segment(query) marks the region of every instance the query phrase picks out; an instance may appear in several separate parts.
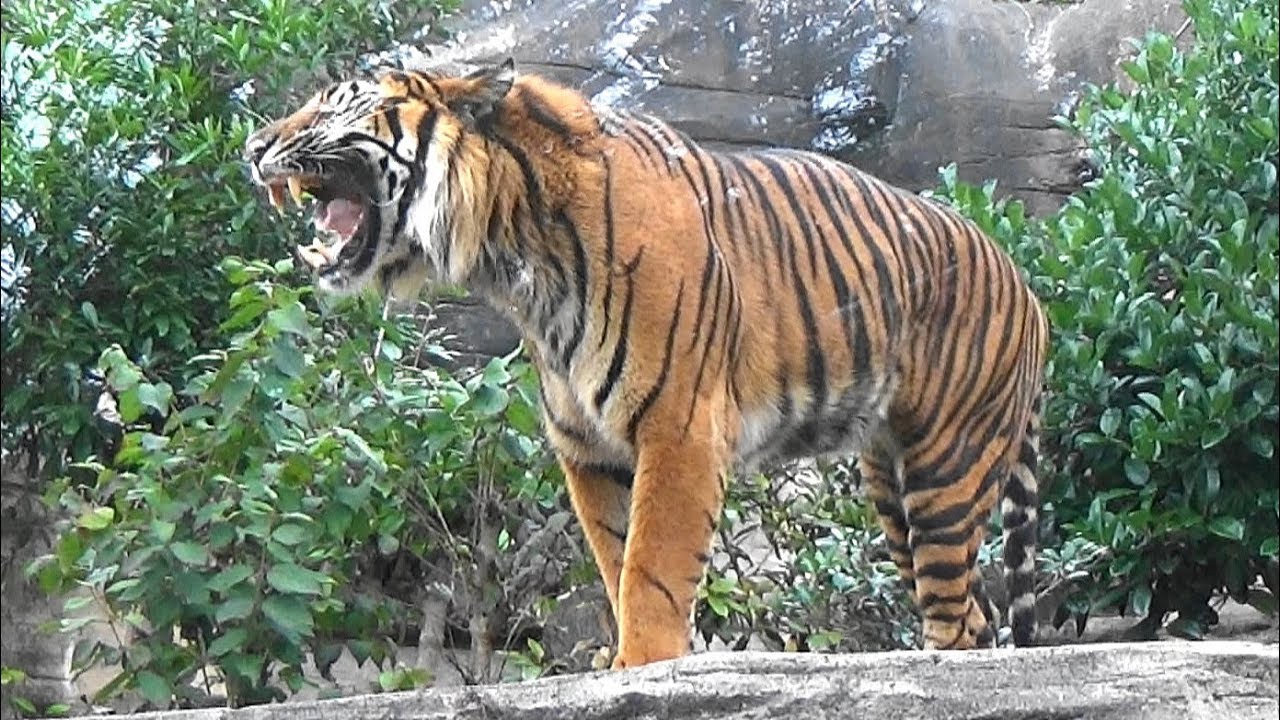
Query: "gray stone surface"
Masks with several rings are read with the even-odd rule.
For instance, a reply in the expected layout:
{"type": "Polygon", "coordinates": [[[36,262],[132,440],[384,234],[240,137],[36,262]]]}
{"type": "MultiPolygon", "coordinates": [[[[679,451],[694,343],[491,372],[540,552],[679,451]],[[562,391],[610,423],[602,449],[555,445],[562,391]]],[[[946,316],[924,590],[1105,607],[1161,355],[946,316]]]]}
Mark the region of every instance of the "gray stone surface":
{"type": "Polygon", "coordinates": [[[352,718],[563,720],[727,719],[802,718],[817,720],[855,718],[949,718],[1094,718],[1102,720],[1274,719],[1280,709],[1280,655],[1275,644],[1205,642],[1072,646],[976,652],[929,653],[921,651],[835,655],[767,653],[709,653],[620,673],[604,672],[504,685],[455,688],[228,710],[206,710],[136,715],[137,720],[332,720],[352,718]]]}
{"type": "Polygon", "coordinates": [[[834,0],[745,2],[738,0],[468,0],[459,15],[445,22],[454,34],[448,45],[429,47],[430,62],[492,62],[511,55],[522,66],[576,86],[600,102],[648,111],[672,122],[701,142],[738,146],[775,145],[823,150],[915,191],[936,185],[936,168],[954,160],[967,180],[996,179],[1040,214],[1054,208],[1079,184],[1079,146],[1069,134],[1056,128],[1052,118],[1084,84],[1116,80],[1116,61],[1129,51],[1128,41],[1154,28],[1173,33],[1184,19],[1177,0],[1084,0],[1075,3],[992,0],[834,0]]]}

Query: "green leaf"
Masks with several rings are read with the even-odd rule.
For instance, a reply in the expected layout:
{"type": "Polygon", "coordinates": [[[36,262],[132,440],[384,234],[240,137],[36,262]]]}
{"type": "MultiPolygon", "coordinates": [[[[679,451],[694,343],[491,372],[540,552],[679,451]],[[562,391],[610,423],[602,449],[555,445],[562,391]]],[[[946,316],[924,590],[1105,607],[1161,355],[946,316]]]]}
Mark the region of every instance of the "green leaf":
{"type": "Polygon", "coordinates": [[[388,534],[379,534],[377,542],[379,552],[384,555],[389,556],[395,553],[400,547],[400,541],[396,536],[388,534]]]}
{"type": "Polygon", "coordinates": [[[1202,449],[1209,449],[1221,443],[1230,434],[1230,429],[1223,421],[1213,421],[1201,432],[1200,444],[1202,449]]]}
{"type": "Polygon", "coordinates": [[[303,638],[310,637],[313,633],[314,621],[310,611],[302,600],[295,596],[283,595],[276,595],[267,598],[262,607],[264,615],[278,631],[296,645],[303,638]]]}
{"type": "Polygon", "coordinates": [[[1126,478],[1133,484],[1137,486],[1143,486],[1147,484],[1150,478],[1150,471],[1146,462],[1139,458],[1130,456],[1125,459],[1124,464],[1124,470],[1126,478]]]}
{"type": "Polygon", "coordinates": [[[204,565],[208,563],[209,557],[207,552],[204,546],[193,542],[185,541],[181,541],[170,544],[170,550],[175,558],[181,562],[188,565],[204,565]]]}
{"type": "Polygon", "coordinates": [[[210,548],[217,551],[227,547],[236,539],[236,530],[235,526],[228,522],[218,521],[210,525],[207,538],[210,548]]]}
{"type": "Polygon", "coordinates": [[[1258,554],[1264,557],[1274,557],[1280,554],[1280,536],[1272,536],[1267,538],[1259,545],[1258,554]]]}
{"type": "Polygon", "coordinates": [[[96,308],[92,302],[85,300],[81,305],[81,311],[83,315],[95,329],[99,327],[99,318],[96,308]]]}
{"type": "Polygon", "coordinates": [[[235,415],[245,403],[254,388],[254,383],[250,378],[243,376],[237,376],[226,385],[222,393],[223,418],[229,418],[235,415]]]}
{"type": "Polygon", "coordinates": [[[322,594],[324,584],[330,580],[326,575],[307,569],[293,563],[280,563],[271,567],[266,576],[268,584],[281,593],[316,595],[322,594]]]}
{"type": "Polygon", "coordinates": [[[222,623],[237,620],[243,620],[249,617],[254,607],[254,596],[250,593],[241,593],[230,597],[215,608],[215,618],[217,622],[222,623]]]}
{"type": "Polygon", "coordinates": [[[153,409],[162,414],[167,414],[169,410],[169,403],[172,397],[172,390],[166,383],[153,384],[144,382],[139,384],[137,388],[137,397],[140,404],[153,409]]]}
{"type": "Polygon", "coordinates": [[[87,511],[78,518],[77,525],[88,530],[101,530],[110,526],[115,516],[114,509],[110,507],[100,507],[87,511]]]}
{"type": "Polygon", "coordinates": [[[68,598],[64,602],[64,612],[74,612],[83,608],[93,603],[95,598],[91,595],[86,595],[68,598]]]}
{"type": "Polygon", "coordinates": [[[260,673],[266,659],[262,656],[257,654],[245,654],[232,651],[221,658],[219,664],[227,674],[238,677],[250,683],[255,683],[259,681],[260,673]]]}
{"type": "Polygon", "coordinates": [[[540,421],[537,411],[527,403],[513,400],[506,409],[506,418],[514,430],[524,435],[531,436],[536,436],[540,429],[540,421]]]}
{"type": "Polygon", "coordinates": [[[306,360],[302,352],[288,338],[280,337],[272,345],[271,355],[276,368],[285,375],[292,378],[300,377],[306,371],[306,360]]]}
{"type": "Polygon", "coordinates": [[[1110,437],[1114,435],[1120,424],[1121,416],[1121,411],[1117,408],[1108,408],[1103,413],[1099,422],[1099,427],[1103,435],[1110,437]]]}
{"type": "Polygon", "coordinates": [[[253,575],[253,571],[249,566],[242,564],[234,564],[213,576],[207,583],[209,590],[220,593],[224,593],[253,575]]]}
{"type": "Polygon", "coordinates": [[[1130,607],[1134,615],[1138,617],[1145,617],[1149,612],[1152,595],[1150,587],[1147,584],[1143,583],[1135,587],[1130,597],[1130,607]]]}
{"type": "Polygon", "coordinates": [[[1238,541],[1242,539],[1244,535],[1244,524],[1237,518],[1226,516],[1219,516],[1212,519],[1207,526],[1210,532],[1221,537],[1238,541]]]}
{"type": "Polygon", "coordinates": [[[1250,450],[1260,457],[1267,459],[1273,458],[1274,450],[1274,441],[1266,436],[1261,434],[1252,434],[1246,437],[1246,444],[1249,446],[1250,450]]]}
{"type": "Polygon", "coordinates": [[[143,406],[138,396],[137,387],[135,386],[127,390],[121,391],[118,397],[118,407],[122,421],[127,425],[130,425],[137,421],[142,414],[143,406]]]}
{"type": "Polygon", "coordinates": [[[175,523],[159,520],[153,520],[151,523],[151,531],[155,536],[158,543],[163,544],[167,543],[172,539],[177,527],[175,523]]]}
{"type": "Polygon", "coordinates": [[[308,335],[311,331],[306,311],[300,302],[294,301],[280,308],[269,311],[267,315],[267,324],[283,332],[304,336],[308,335]]]}
{"type": "Polygon", "coordinates": [[[298,544],[306,540],[310,537],[310,532],[306,527],[292,523],[288,523],[280,526],[275,529],[272,534],[272,539],[282,544],[290,546],[298,544]]]}
{"type": "Polygon", "coordinates": [[[226,631],[209,645],[208,650],[208,654],[213,657],[220,657],[234,650],[240,650],[246,643],[248,639],[248,630],[244,628],[238,627],[226,631]]]}
{"type": "Polygon", "coordinates": [[[143,697],[153,705],[160,708],[167,708],[172,694],[172,688],[169,682],[156,673],[149,670],[143,670],[136,675],[136,685],[143,697]]]}

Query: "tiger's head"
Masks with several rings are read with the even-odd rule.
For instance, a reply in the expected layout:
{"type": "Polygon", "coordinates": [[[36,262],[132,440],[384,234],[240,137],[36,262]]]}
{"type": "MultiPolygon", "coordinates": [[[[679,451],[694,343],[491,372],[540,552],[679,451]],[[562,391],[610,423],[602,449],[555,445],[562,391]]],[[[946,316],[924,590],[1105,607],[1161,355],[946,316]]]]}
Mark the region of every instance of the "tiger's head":
{"type": "Polygon", "coordinates": [[[426,279],[448,279],[452,204],[458,203],[447,177],[465,133],[483,123],[512,88],[516,75],[510,59],[502,65],[455,77],[437,77],[423,73],[390,71],[375,79],[358,79],[335,83],[316,94],[297,111],[253,133],[246,142],[244,154],[254,181],[264,187],[272,205],[282,210],[289,195],[298,206],[312,205],[316,240],[308,246],[297,246],[298,257],[316,273],[318,289],[329,294],[355,294],[370,286],[401,298],[416,293],[426,279]]]}

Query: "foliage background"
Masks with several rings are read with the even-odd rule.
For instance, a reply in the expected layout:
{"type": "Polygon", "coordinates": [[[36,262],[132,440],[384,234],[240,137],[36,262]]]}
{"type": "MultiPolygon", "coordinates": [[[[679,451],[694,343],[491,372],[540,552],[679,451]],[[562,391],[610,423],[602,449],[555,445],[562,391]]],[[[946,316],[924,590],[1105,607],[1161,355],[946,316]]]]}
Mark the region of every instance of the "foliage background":
{"type": "MultiPolygon", "coordinates": [[[[23,459],[40,479],[43,501],[66,517],[51,552],[28,568],[31,581],[66,598],[61,631],[108,628],[75,644],[73,665],[113,667],[114,679],[93,699],[126,707],[257,703],[329,683],[328,668],[342,653],[380,666],[377,691],[434,683],[417,661],[436,656],[464,683],[586,669],[607,660],[608,621],[563,633],[564,615],[598,584],[536,425],[536,379],[516,356],[473,369],[453,367],[423,307],[414,320],[363,301],[330,306],[314,297],[286,257],[302,223],[265,212],[244,178],[238,152],[248,131],[330,77],[344,75],[446,8],[442,2],[118,1],[19,3],[5,9],[0,157],[3,186],[3,445],[8,463],[23,459]]],[[[1195,38],[1184,51],[1169,37],[1152,34],[1137,46],[1123,87],[1091,88],[1067,124],[1088,144],[1093,179],[1055,216],[1033,219],[990,187],[967,187],[946,169],[935,197],[958,206],[1010,249],[1047,305],[1055,331],[1046,410],[1042,576],[1045,610],[1059,623],[1117,609],[1143,619],[1134,633],[1149,636],[1176,610],[1175,632],[1195,637],[1214,621],[1210,599],[1223,592],[1274,613],[1278,535],[1277,442],[1277,18],[1274,4],[1245,0],[1187,0],[1195,38]]],[[[799,467],[735,483],[696,621],[708,646],[850,651],[914,646],[918,630],[851,469],[799,467]]],[[[8,694],[15,708],[27,714],[60,711],[8,694]]],[[[18,670],[5,668],[5,688],[22,681],[18,670]]]]}

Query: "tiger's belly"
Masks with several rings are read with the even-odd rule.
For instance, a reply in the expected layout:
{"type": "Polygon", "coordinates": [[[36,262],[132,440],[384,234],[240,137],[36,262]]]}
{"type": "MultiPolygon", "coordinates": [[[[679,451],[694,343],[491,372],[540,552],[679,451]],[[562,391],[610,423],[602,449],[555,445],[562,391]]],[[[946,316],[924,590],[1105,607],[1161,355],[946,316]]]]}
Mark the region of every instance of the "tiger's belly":
{"type": "MultiPolygon", "coordinates": [[[[725,417],[717,426],[728,429],[730,463],[737,472],[750,472],[758,468],[795,459],[829,457],[851,458],[858,454],[884,423],[899,380],[896,373],[862,373],[862,377],[839,383],[829,376],[825,401],[816,404],[802,385],[787,396],[768,395],[747,406],[724,406],[725,417]]],[[[625,414],[603,413],[584,400],[581,385],[594,386],[577,378],[579,386],[560,374],[542,373],[544,425],[547,438],[559,456],[576,463],[634,470],[637,449],[627,437],[625,414]]]]}
{"type": "Polygon", "coordinates": [[[804,407],[796,399],[771,402],[760,408],[744,408],[741,415],[738,446],[735,453],[737,470],[748,472],[760,467],[797,459],[823,457],[853,458],[861,451],[884,423],[895,382],[856,384],[846,389],[834,399],[813,407],[787,412],[788,408],[804,407]]]}

